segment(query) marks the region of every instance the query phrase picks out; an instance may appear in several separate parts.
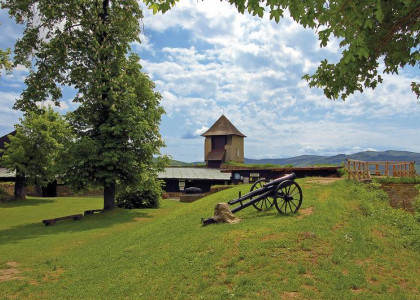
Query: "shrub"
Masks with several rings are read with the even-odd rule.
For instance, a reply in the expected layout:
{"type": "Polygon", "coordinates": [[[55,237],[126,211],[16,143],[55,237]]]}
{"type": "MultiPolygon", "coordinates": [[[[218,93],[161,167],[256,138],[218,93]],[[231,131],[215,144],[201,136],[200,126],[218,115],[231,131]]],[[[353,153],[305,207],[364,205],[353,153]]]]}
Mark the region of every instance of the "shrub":
{"type": "Polygon", "coordinates": [[[118,192],[116,196],[116,205],[121,208],[129,209],[138,208],[158,208],[160,204],[160,200],[163,192],[159,181],[149,180],[136,187],[127,187],[118,192]]]}

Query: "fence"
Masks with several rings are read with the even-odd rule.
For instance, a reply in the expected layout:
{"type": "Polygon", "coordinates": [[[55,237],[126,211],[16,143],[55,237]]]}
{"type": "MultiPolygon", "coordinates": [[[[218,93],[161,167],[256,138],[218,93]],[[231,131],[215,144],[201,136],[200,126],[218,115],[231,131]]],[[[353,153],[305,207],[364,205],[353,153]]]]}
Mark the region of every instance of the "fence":
{"type": "Polygon", "coordinates": [[[346,169],[348,173],[348,179],[354,179],[360,181],[364,181],[371,180],[371,175],[379,176],[396,177],[413,177],[418,176],[415,171],[415,162],[404,162],[382,161],[361,161],[357,160],[347,159],[346,162],[346,169]]]}

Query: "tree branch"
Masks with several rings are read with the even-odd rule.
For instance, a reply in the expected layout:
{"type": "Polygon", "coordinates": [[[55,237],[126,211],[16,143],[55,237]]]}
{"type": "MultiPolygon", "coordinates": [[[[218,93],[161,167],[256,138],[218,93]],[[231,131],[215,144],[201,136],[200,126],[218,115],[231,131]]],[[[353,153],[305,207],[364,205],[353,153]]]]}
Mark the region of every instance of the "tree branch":
{"type": "Polygon", "coordinates": [[[397,32],[404,27],[406,27],[417,22],[420,16],[420,5],[418,5],[411,13],[400,19],[396,22],[387,34],[385,38],[376,49],[375,52],[376,56],[379,56],[382,51],[386,46],[392,39],[395,33],[397,32]]]}

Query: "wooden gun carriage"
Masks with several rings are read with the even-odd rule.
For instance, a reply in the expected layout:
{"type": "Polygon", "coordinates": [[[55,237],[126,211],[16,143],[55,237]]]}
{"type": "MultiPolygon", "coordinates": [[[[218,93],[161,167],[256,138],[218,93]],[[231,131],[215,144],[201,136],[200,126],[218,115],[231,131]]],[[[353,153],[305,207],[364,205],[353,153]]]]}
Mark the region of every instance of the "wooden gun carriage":
{"type": "MultiPolygon", "coordinates": [[[[292,212],[293,213],[297,212],[301,205],[303,197],[301,187],[293,180],[297,177],[293,172],[271,181],[264,179],[259,180],[252,185],[250,192],[242,196],[239,192],[239,197],[228,202],[229,205],[234,205],[239,203],[239,205],[230,210],[233,213],[237,212],[251,205],[259,211],[264,211],[270,209],[275,206],[279,213],[284,214],[292,212]]],[[[215,222],[212,217],[203,221],[203,225],[207,225],[215,222]]]]}

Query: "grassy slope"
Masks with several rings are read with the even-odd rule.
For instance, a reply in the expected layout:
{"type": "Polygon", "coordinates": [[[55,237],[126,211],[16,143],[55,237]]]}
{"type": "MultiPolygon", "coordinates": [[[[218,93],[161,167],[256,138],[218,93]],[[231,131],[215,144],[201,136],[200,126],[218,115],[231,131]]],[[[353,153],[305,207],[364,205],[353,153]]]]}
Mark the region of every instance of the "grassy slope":
{"type": "Polygon", "coordinates": [[[0,204],[0,298],[56,299],[71,298],[111,299],[116,298],[193,299],[213,299],[246,298],[253,299],[306,298],[315,299],[380,297],[385,299],[420,298],[420,226],[411,215],[390,209],[387,205],[384,193],[377,190],[368,190],[362,185],[340,181],[327,186],[309,179],[297,181],[302,185],[304,197],[301,213],[293,216],[280,216],[275,210],[259,214],[251,207],[236,214],[243,221],[235,225],[220,224],[201,228],[199,218],[211,216],[214,205],[236,197],[239,189],[246,193],[249,185],[223,191],[191,204],[165,201],[161,210],[117,210],[109,214],[90,216],[81,221],[63,221],[46,228],[40,223],[40,219],[79,212],[99,207],[102,201],[97,198],[30,199],[18,205],[0,204]],[[14,280],[1,281],[1,271],[12,267],[19,271],[14,280]]]}

